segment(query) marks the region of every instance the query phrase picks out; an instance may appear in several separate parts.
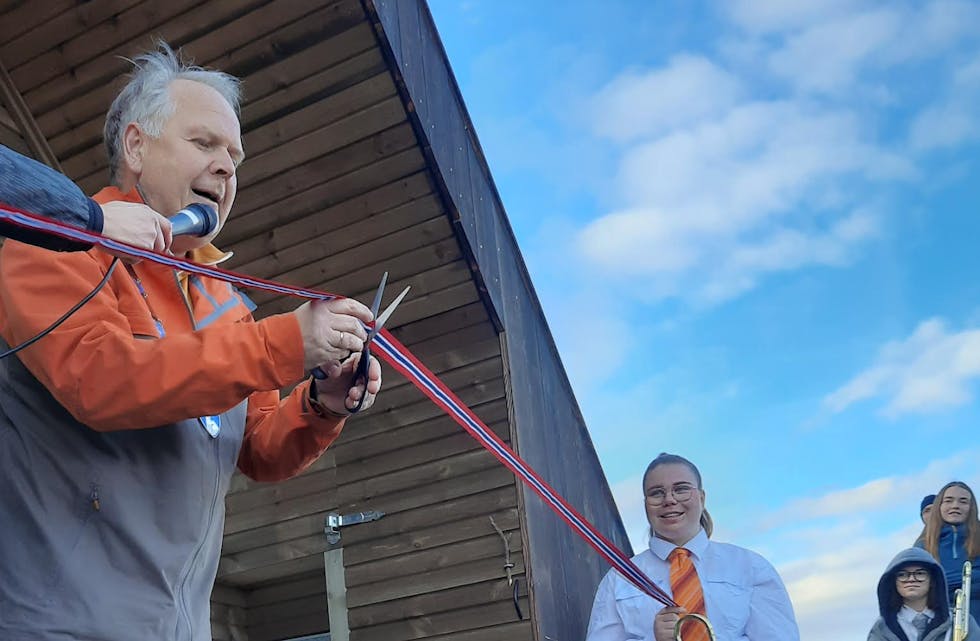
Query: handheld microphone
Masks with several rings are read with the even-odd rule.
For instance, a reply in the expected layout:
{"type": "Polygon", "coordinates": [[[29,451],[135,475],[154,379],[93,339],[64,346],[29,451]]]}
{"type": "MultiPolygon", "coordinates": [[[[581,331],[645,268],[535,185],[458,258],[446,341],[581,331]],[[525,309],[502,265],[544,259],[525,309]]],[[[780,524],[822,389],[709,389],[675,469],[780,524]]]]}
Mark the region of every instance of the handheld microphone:
{"type": "Polygon", "coordinates": [[[192,203],[168,218],[172,226],[172,236],[187,235],[203,237],[211,233],[218,226],[218,216],[216,210],[211,206],[199,203],[192,203]]]}

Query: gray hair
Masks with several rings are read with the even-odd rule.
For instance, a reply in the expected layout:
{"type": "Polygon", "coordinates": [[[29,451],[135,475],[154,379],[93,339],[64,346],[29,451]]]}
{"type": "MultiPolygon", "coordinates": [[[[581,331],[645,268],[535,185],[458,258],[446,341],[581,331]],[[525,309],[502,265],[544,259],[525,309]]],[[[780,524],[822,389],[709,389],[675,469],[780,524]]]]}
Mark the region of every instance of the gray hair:
{"type": "Polygon", "coordinates": [[[191,61],[186,61],[166,43],[160,41],[156,50],[144,53],[131,60],[134,66],[128,82],[113,102],[107,114],[104,129],[104,141],[108,156],[111,183],[115,183],[120,165],[122,149],[122,138],[126,125],[136,122],[148,136],[155,138],[161,134],[167,120],[173,114],[175,107],[168,87],[174,80],[181,79],[198,82],[213,88],[223,96],[240,119],[241,92],[239,79],[226,73],[193,65],[191,61]]]}

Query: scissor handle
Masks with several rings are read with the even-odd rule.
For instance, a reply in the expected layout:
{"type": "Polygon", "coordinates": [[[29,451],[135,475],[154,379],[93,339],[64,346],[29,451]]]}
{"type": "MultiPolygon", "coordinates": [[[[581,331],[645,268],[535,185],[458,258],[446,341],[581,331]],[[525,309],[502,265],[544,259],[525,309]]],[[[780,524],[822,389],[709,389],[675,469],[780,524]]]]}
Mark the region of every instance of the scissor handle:
{"type": "Polygon", "coordinates": [[[351,389],[357,387],[359,379],[363,379],[364,391],[353,408],[348,408],[348,412],[352,414],[360,411],[367,395],[368,371],[371,357],[370,346],[370,342],[366,342],[362,351],[360,360],[351,380],[351,389]]]}

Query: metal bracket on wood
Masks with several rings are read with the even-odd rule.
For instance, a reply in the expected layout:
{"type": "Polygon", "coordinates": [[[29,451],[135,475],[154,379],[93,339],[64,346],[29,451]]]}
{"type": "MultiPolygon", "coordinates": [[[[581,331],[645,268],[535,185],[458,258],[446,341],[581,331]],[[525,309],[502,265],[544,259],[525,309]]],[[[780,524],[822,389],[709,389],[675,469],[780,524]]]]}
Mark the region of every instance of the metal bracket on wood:
{"type": "Polygon", "coordinates": [[[386,513],[376,510],[363,512],[343,515],[333,512],[327,514],[325,521],[325,526],[324,531],[328,541],[332,545],[336,545],[340,540],[341,536],[339,528],[345,526],[378,520],[383,517],[386,513]]]}

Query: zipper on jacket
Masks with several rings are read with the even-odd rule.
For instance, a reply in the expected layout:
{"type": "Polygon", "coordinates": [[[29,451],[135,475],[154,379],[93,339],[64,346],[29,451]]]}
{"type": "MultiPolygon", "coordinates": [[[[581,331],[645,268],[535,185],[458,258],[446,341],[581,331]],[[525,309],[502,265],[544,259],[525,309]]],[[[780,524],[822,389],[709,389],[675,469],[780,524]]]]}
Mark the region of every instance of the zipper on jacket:
{"type": "MultiPolygon", "coordinates": [[[[206,544],[214,524],[214,517],[217,504],[220,484],[220,439],[210,439],[215,456],[214,479],[211,504],[203,539],[196,548],[184,574],[177,587],[176,594],[178,601],[178,609],[187,627],[189,640],[194,640],[194,627],[189,615],[185,595],[187,582],[206,544]]],[[[197,331],[197,325],[189,299],[181,286],[180,281],[175,271],[171,271],[175,286],[187,312],[193,331],[197,331]]]]}
{"type": "Polygon", "coordinates": [[[218,499],[220,480],[220,439],[208,439],[213,441],[213,449],[215,456],[215,471],[211,505],[208,514],[208,518],[203,539],[194,551],[186,571],[177,588],[177,593],[179,601],[178,608],[188,628],[188,640],[194,640],[194,627],[189,615],[185,595],[186,585],[191,573],[194,569],[202,552],[214,525],[214,517],[218,499]]]}

